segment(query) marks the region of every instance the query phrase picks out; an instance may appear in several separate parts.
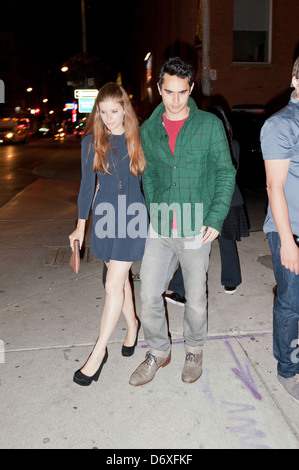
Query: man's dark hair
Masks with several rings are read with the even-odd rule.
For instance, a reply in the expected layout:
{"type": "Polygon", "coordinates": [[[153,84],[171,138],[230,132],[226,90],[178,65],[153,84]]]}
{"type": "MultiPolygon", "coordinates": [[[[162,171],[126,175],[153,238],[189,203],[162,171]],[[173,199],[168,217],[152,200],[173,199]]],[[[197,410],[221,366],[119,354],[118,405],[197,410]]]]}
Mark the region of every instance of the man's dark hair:
{"type": "Polygon", "coordinates": [[[161,66],[159,70],[158,79],[159,87],[161,88],[164,81],[164,74],[168,74],[172,76],[176,76],[182,79],[188,78],[189,87],[193,84],[194,78],[194,70],[191,64],[184,61],[178,57],[173,57],[175,58],[170,58],[161,66]]]}
{"type": "Polygon", "coordinates": [[[292,78],[293,77],[295,76],[298,80],[299,78],[299,56],[298,56],[293,66],[292,78]]]}

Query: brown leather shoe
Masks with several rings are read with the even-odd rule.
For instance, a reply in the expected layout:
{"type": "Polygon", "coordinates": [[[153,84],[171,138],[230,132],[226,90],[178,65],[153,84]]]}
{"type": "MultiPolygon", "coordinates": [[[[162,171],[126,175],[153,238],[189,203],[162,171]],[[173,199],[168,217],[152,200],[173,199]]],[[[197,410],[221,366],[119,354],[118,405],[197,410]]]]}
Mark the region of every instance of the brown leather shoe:
{"type": "Polygon", "coordinates": [[[144,357],[146,357],[145,361],[141,363],[131,376],[129,382],[132,386],[138,386],[146,384],[154,378],[157,371],[160,367],[164,367],[170,363],[171,357],[171,352],[166,356],[157,356],[153,355],[149,350],[144,357]]]}
{"type": "Polygon", "coordinates": [[[203,352],[198,353],[198,354],[190,352],[189,353],[187,349],[186,354],[185,363],[183,369],[181,377],[183,382],[188,383],[192,383],[199,379],[202,374],[202,366],[203,352]]]}

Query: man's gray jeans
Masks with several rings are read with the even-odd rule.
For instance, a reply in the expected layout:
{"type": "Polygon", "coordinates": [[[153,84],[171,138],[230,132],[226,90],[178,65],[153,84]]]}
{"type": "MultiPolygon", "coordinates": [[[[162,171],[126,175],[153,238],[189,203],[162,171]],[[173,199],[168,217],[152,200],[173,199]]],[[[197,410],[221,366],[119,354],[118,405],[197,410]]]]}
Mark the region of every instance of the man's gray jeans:
{"type": "Polygon", "coordinates": [[[183,324],[183,332],[185,343],[190,346],[197,347],[202,347],[206,340],[207,332],[207,272],[209,264],[209,257],[212,243],[201,244],[202,233],[193,239],[185,238],[177,238],[174,230],[172,238],[163,237],[150,230],[146,243],[144,256],[142,262],[140,274],[141,282],[141,301],[142,305],[141,320],[145,339],[151,349],[167,352],[170,346],[170,342],[164,304],[162,295],[165,291],[174,273],[179,260],[182,269],[186,294],[186,300],[183,324]]]}

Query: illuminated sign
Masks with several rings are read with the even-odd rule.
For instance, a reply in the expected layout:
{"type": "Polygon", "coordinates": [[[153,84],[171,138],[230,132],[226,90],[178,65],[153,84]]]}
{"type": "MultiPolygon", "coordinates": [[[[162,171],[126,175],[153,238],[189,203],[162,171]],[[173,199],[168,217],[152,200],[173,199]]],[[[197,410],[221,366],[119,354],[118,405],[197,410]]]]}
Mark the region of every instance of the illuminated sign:
{"type": "Polygon", "coordinates": [[[151,81],[152,75],[152,56],[150,55],[147,60],[146,65],[146,81],[148,85],[151,81]]]}
{"type": "Polygon", "coordinates": [[[5,88],[4,81],[0,79],[0,103],[5,103],[5,88]]]}
{"type": "Polygon", "coordinates": [[[77,105],[76,103],[67,103],[66,102],[65,107],[64,109],[66,110],[70,110],[74,109],[77,105]]]}
{"type": "Polygon", "coordinates": [[[75,98],[90,97],[96,98],[97,94],[98,94],[98,90],[96,89],[77,89],[74,94],[75,98]]]}
{"type": "Polygon", "coordinates": [[[98,94],[98,90],[96,89],[76,89],[74,93],[75,99],[76,97],[79,101],[79,112],[82,113],[89,113],[92,111],[94,104],[96,98],[98,94]]]}
{"type": "Polygon", "coordinates": [[[92,110],[94,105],[95,99],[94,97],[80,97],[79,100],[79,112],[82,113],[91,113],[92,110]]]}

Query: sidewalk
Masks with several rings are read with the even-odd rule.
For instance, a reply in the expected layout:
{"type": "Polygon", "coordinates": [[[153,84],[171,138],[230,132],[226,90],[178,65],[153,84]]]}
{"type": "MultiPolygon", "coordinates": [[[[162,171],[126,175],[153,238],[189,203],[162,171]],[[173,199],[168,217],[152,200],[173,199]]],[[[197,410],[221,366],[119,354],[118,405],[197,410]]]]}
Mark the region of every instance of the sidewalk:
{"type": "MultiPolygon", "coordinates": [[[[0,448],[79,449],[262,449],[298,449],[299,416],[298,406],[279,385],[276,379],[276,362],[272,355],[272,289],[274,281],[269,250],[262,231],[256,231],[238,244],[242,270],[243,282],[234,295],[225,295],[220,284],[220,256],[217,242],[213,243],[209,274],[209,335],[204,351],[204,372],[200,380],[190,385],[183,384],[180,377],[184,361],[182,334],[183,308],[175,305],[167,306],[173,343],[171,363],[158,371],[154,380],[145,386],[134,388],[128,382],[130,375],[143,360],[147,349],[141,329],[136,353],[130,358],[122,357],[120,351],[125,335],[125,322],[122,316],[108,346],[109,357],[98,382],[88,387],[80,387],[72,382],[73,373],[84,363],[97,337],[105,293],[102,286],[102,262],[87,258],[83,261],[78,276],[71,272],[68,266],[69,255],[68,234],[73,230],[77,215],[76,199],[79,185],[65,181],[39,179],[0,209],[0,308],[1,342],[4,346],[4,352],[0,350],[1,422],[0,448]]],[[[140,313],[140,282],[134,282],[136,305],[140,313]]],[[[132,272],[138,272],[140,263],[134,263],[132,272]]]]}

